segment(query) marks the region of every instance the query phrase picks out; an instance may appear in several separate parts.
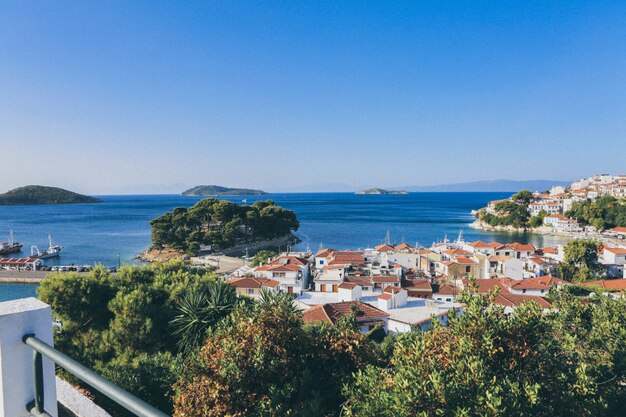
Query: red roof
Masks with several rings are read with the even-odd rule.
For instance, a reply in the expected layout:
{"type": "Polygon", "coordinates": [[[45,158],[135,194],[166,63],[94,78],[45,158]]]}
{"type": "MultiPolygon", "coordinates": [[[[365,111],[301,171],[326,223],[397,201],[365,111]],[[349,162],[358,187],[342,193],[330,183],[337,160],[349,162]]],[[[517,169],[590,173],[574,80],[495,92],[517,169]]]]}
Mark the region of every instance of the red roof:
{"type": "Polygon", "coordinates": [[[583,286],[599,286],[606,289],[611,290],[617,290],[621,291],[626,290],[626,279],[614,279],[610,280],[604,280],[592,281],[581,284],[583,286]]]}
{"type": "Polygon", "coordinates": [[[410,245],[405,243],[403,243],[398,245],[394,248],[397,250],[404,250],[411,249],[414,247],[410,245]]]}
{"type": "Polygon", "coordinates": [[[516,307],[527,301],[534,301],[538,303],[543,309],[551,308],[551,303],[543,297],[537,296],[533,296],[517,294],[513,294],[509,292],[502,292],[494,299],[494,303],[504,306],[516,307]]]}
{"type": "Polygon", "coordinates": [[[303,314],[303,318],[305,322],[317,322],[321,321],[326,323],[333,324],[340,318],[355,311],[357,312],[357,321],[361,322],[378,319],[389,316],[387,313],[368,304],[357,301],[344,302],[323,304],[309,308],[303,314]]]}
{"type": "Polygon", "coordinates": [[[612,232],[622,234],[626,234],[626,227],[616,227],[609,230],[612,232]]]}
{"type": "Polygon", "coordinates": [[[273,280],[264,278],[246,277],[236,278],[229,281],[228,283],[234,287],[239,288],[255,288],[257,289],[263,286],[270,287],[274,287],[280,284],[278,281],[273,280]]]}
{"type": "Polygon", "coordinates": [[[383,275],[381,276],[373,276],[372,278],[372,282],[377,283],[389,283],[400,282],[400,277],[392,275],[387,276],[383,275]]]}
{"type": "Polygon", "coordinates": [[[626,248],[614,248],[604,247],[604,251],[608,251],[613,253],[616,254],[626,254],[626,248]]]}
{"type": "Polygon", "coordinates": [[[382,244],[377,246],[376,245],[375,249],[380,252],[388,252],[393,251],[396,249],[392,246],[387,244],[382,244]]]}
{"type": "Polygon", "coordinates": [[[255,267],[255,271],[268,271],[289,272],[294,272],[299,270],[300,268],[299,266],[292,264],[272,264],[268,265],[263,265],[256,268],[255,267]]]}
{"type": "Polygon", "coordinates": [[[26,257],[24,258],[0,258],[0,264],[5,265],[16,265],[18,266],[27,264],[32,263],[38,261],[38,258],[32,257],[26,257]]]}
{"type": "Polygon", "coordinates": [[[442,284],[444,285],[440,285],[437,294],[448,295],[455,295],[459,294],[461,290],[455,287],[451,286],[447,284],[442,284]]]}
{"type": "Polygon", "coordinates": [[[339,283],[338,288],[343,289],[352,289],[358,285],[359,284],[348,282],[344,282],[340,284],[339,283]]]}

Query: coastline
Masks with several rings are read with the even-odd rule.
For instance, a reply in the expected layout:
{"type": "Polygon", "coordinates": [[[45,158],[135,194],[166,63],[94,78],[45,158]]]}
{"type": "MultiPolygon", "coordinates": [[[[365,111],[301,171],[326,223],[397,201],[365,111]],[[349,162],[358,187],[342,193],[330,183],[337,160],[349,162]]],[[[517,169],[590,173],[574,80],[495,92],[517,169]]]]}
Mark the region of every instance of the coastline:
{"type": "Polygon", "coordinates": [[[477,219],[468,226],[472,228],[478,230],[515,233],[526,233],[539,235],[546,236],[552,236],[567,237],[573,239],[577,237],[577,236],[571,233],[563,232],[557,232],[553,229],[547,226],[543,226],[536,228],[518,228],[511,226],[492,226],[477,219]]]}
{"type": "MultiPolygon", "coordinates": [[[[251,252],[256,252],[263,249],[268,249],[284,247],[295,244],[300,242],[301,240],[293,234],[290,234],[285,236],[273,239],[240,244],[227,248],[215,253],[206,251],[199,251],[195,256],[212,255],[241,256],[246,254],[246,251],[251,252]]],[[[160,250],[152,248],[148,248],[139,254],[136,259],[142,262],[150,263],[157,262],[167,262],[174,259],[183,260],[191,257],[181,252],[165,248],[160,250]]]]}

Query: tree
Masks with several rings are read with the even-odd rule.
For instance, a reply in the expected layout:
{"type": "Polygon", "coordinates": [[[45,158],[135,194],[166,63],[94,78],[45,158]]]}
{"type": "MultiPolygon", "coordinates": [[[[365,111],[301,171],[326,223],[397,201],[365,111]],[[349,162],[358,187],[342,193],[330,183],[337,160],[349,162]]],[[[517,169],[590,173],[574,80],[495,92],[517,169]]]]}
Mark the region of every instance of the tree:
{"type": "Polygon", "coordinates": [[[532,193],[528,190],[523,190],[513,195],[511,198],[515,203],[523,205],[527,207],[528,205],[534,201],[534,197],[532,193]]]}
{"type": "Polygon", "coordinates": [[[344,386],[348,399],[343,413],[347,416],[459,416],[534,416],[538,417],[593,416],[621,416],[625,391],[626,303],[603,298],[598,305],[581,303],[571,298],[558,299],[558,310],[547,314],[534,302],[524,304],[507,315],[502,307],[491,304],[491,296],[465,293],[462,297],[466,307],[464,314],[451,317],[448,328],[436,326],[429,332],[414,332],[398,336],[390,366],[369,365],[358,371],[354,384],[344,386]]]}
{"type": "Polygon", "coordinates": [[[276,252],[269,250],[261,250],[255,254],[250,263],[250,267],[255,267],[260,265],[266,262],[268,262],[268,259],[272,259],[277,255],[276,252]]]}
{"type": "Polygon", "coordinates": [[[564,247],[564,259],[559,266],[560,271],[563,279],[572,282],[583,282],[596,277],[603,269],[598,260],[598,252],[601,246],[599,242],[595,240],[590,240],[576,239],[568,242],[564,247]]]}
{"type": "Polygon", "coordinates": [[[350,326],[304,325],[301,316],[289,295],[264,293],[260,302],[249,308],[239,308],[225,320],[210,334],[196,360],[190,361],[175,389],[175,416],[222,416],[226,415],[257,416],[338,416],[343,398],[340,387],[351,382],[353,373],[363,365],[376,362],[377,355],[372,343],[361,333],[350,326]]]}
{"type": "Polygon", "coordinates": [[[221,282],[213,282],[203,289],[194,289],[186,291],[177,306],[178,314],[170,323],[173,329],[173,335],[177,340],[177,345],[180,351],[186,355],[194,351],[203,343],[208,331],[233,310],[237,302],[234,288],[229,284],[221,282]]]}

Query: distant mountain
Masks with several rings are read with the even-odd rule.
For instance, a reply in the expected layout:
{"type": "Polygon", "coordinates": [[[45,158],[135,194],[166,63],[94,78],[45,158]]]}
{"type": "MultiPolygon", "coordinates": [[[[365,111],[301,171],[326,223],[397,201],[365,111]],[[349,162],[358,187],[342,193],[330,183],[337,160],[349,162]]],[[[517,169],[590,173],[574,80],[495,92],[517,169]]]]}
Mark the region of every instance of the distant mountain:
{"type": "Polygon", "coordinates": [[[414,186],[404,187],[407,191],[416,192],[515,192],[523,190],[542,191],[549,189],[554,186],[569,186],[571,182],[548,180],[537,180],[519,181],[515,180],[497,179],[499,180],[482,181],[424,186],[414,186]]]}
{"type": "Polygon", "coordinates": [[[264,191],[251,189],[231,188],[213,185],[202,185],[191,188],[187,190],[182,193],[183,196],[229,196],[252,195],[267,195],[268,193],[264,191]]]}
{"type": "Polygon", "coordinates": [[[103,200],[92,197],[76,193],[56,187],[51,187],[35,185],[30,185],[17,188],[0,195],[0,205],[34,205],[57,204],[97,203],[103,200]]]}
{"type": "Polygon", "coordinates": [[[362,195],[370,195],[385,194],[383,195],[392,194],[408,194],[408,192],[402,190],[400,191],[387,190],[379,188],[369,188],[371,189],[361,190],[356,192],[355,194],[362,195]]]}

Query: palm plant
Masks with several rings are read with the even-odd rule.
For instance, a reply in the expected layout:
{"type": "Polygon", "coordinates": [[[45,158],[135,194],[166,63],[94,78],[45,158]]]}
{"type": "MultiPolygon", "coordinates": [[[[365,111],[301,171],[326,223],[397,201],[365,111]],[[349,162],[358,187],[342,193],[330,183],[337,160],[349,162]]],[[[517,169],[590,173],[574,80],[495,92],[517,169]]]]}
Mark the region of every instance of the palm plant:
{"type": "Polygon", "coordinates": [[[207,331],[214,326],[223,318],[227,316],[234,308],[236,304],[236,295],[234,289],[229,284],[218,282],[212,282],[204,289],[193,288],[185,292],[178,303],[178,314],[170,323],[173,329],[172,335],[177,339],[177,348],[186,355],[196,350],[204,341],[207,335],[207,331]]]}

